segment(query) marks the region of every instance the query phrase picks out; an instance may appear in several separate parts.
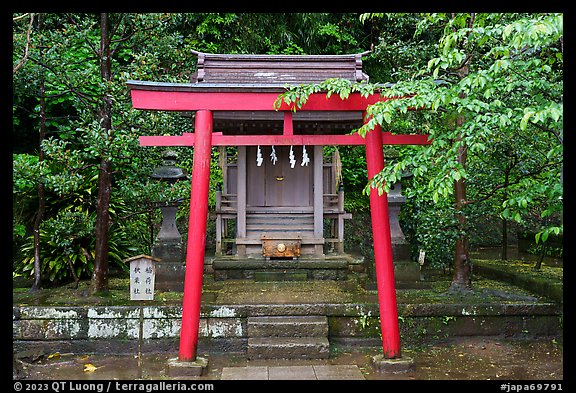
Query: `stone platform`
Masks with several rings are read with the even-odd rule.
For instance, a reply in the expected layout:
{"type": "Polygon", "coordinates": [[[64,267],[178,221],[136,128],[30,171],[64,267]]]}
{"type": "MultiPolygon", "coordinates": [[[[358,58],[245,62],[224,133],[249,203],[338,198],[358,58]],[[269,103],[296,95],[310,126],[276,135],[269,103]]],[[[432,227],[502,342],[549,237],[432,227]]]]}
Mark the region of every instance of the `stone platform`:
{"type": "MultiPolygon", "coordinates": [[[[253,317],[302,316],[327,318],[328,328],[327,338],[330,345],[375,346],[381,345],[377,292],[365,290],[352,277],[345,281],[322,280],[299,282],[258,282],[243,280],[217,281],[206,275],[203,288],[199,338],[199,349],[206,352],[247,353],[249,339],[248,326],[253,317]]],[[[22,300],[13,305],[13,347],[21,351],[40,344],[48,351],[61,352],[84,351],[88,353],[135,353],[140,346],[143,352],[177,352],[182,314],[181,298],[175,293],[171,301],[160,299],[136,303],[89,305],[49,305],[26,304],[22,300]]],[[[500,297],[491,298],[479,293],[475,301],[441,293],[434,296],[427,290],[397,290],[398,312],[403,345],[419,344],[449,337],[474,336],[522,337],[558,335],[562,333],[562,306],[553,302],[520,295],[504,300],[500,297]]]]}

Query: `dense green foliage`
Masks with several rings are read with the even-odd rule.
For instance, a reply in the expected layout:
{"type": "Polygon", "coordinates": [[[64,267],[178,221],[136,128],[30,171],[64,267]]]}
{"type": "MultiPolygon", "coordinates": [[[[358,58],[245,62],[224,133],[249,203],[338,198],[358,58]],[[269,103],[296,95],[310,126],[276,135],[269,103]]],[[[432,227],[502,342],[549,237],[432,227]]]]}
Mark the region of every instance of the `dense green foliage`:
{"type": "MultiPolygon", "coordinates": [[[[409,187],[405,188],[407,197],[412,200],[419,223],[413,227],[417,242],[423,249],[440,248],[443,253],[433,252],[431,256],[437,262],[445,261],[446,240],[465,236],[470,229],[448,219],[460,213],[470,218],[487,214],[499,215],[503,219],[537,226],[537,240],[545,240],[550,233],[562,232],[563,108],[563,20],[560,14],[456,14],[422,15],[417,25],[415,39],[432,30],[443,31],[436,44],[435,56],[411,76],[387,81],[393,83],[351,83],[341,80],[328,80],[319,84],[294,87],[277,100],[303,107],[310,94],[323,91],[345,98],[352,92],[358,92],[365,96],[379,90],[384,97],[403,98],[377,102],[366,110],[370,120],[357,131],[363,136],[376,126],[402,133],[419,132],[429,134],[432,142],[428,147],[402,147],[365,189],[367,193],[372,187],[380,192],[388,192],[390,185],[400,180],[406,170],[413,174],[409,187]],[[468,189],[468,196],[459,211],[448,212],[453,208],[454,183],[464,178],[468,189]],[[458,158],[462,151],[466,154],[465,164],[458,158]],[[436,237],[442,232],[442,241],[436,237]]],[[[396,15],[378,15],[364,16],[390,18],[396,15]]]]}
{"type": "MultiPolygon", "coordinates": [[[[156,203],[179,200],[188,205],[190,180],[170,186],[150,180],[150,174],[162,161],[162,148],[139,148],[138,135],[179,135],[193,127],[190,118],[174,113],[132,111],[126,80],[188,82],[195,69],[195,57],[190,49],[216,53],[323,54],[360,53],[372,47],[364,62],[364,70],[372,77],[369,84],[350,84],[337,80],[291,90],[283,98],[288,101],[303,100],[308,93],[323,90],[346,97],[352,90],[368,94],[378,88],[390,96],[417,94],[402,100],[391,100],[368,109],[373,119],[358,131],[363,134],[376,124],[396,133],[419,132],[430,134],[434,142],[428,147],[386,147],[387,167],[371,184],[382,191],[408,171],[415,176],[402,179],[408,200],[402,221],[416,248],[425,248],[433,263],[443,267],[449,264],[454,239],[472,228],[460,228],[454,223],[453,180],[466,179],[469,203],[464,207],[470,227],[474,227],[476,217],[513,220],[539,232],[538,240],[545,240],[550,233],[561,233],[562,190],[563,50],[562,15],[553,14],[460,14],[456,15],[295,13],[291,14],[241,13],[150,14],[111,14],[111,82],[103,82],[99,71],[100,16],[89,14],[35,14],[13,15],[13,218],[14,272],[31,272],[33,257],[32,225],[39,206],[39,184],[45,186],[45,210],[40,228],[42,276],[54,282],[89,276],[93,266],[98,164],[103,158],[113,163],[110,216],[109,259],[121,268],[123,259],[138,253],[147,253],[160,224],[156,203]],[[99,122],[102,97],[112,97],[112,132],[105,132],[99,122]],[[465,145],[469,156],[465,167],[456,161],[457,149],[465,145]],[[43,119],[45,123],[45,140],[37,142],[43,119]],[[458,127],[453,126],[456,115],[464,115],[465,121],[458,127]],[[460,72],[464,62],[468,74],[460,72]],[[427,110],[410,111],[415,107],[427,110]]],[[[368,209],[366,168],[363,148],[339,146],[347,210],[364,211],[368,209]]],[[[193,149],[176,148],[179,164],[185,171],[192,167],[193,149]]],[[[211,190],[221,181],[217,149],[213,151],[211,190]]],[[[187,234],[187,209],[180,209],[178,216],[181,234],[187,234]]]]}

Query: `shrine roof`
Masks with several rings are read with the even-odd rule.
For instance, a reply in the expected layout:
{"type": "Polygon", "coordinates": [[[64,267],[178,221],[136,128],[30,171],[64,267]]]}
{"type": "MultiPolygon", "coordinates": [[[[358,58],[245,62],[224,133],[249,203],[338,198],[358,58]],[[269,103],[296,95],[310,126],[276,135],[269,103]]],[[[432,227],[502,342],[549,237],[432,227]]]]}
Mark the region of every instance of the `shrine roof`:
{"type": "Polygon", "coordinates": [[[230,85],[242,85],[247,88],[254,87],[271,88],[288,84],[300,84],[317,83],[330,78],[340,78],[358,82],[363,80],[368,81],[368,76],[362,70],[362,56],[370,52],[338,55],[275,55],[253,54],[215,54],[193,51],[197,56],[197,69],[191,78],[191,82],[202,84],[208,83],[230,85]]]}
{"type": "MultiPolygon", "coordinates": [[[[152,82],[131,80],[126,83],[131,90],[141,90],[171,93],[283,93],[287,91],[287,86],[318,83],[330,78],[346,79],[352,82],[368,81],[369,77],[362,70],[362,57],[370,52],[338,55],[274,55],[252,54],[215,54],[192,51],[198,58],[196,71],[191,77],[191,83],[152,82]]],[[[214,126],[225,132],[235,133],[256,132],[261,129],[274,131],[283,128],[283,114],[275,112],[270,104],[270,111],[217,110],[214,114],[214,126]]],[[[362,123],[362,111],[335,112],[295,113],[293,118],[296,132],[312,132],[318,128],[318,124],[322,123],[322,128],[327,131],[348,130],[352,127],[359,127],[362,123]]]]}
{"type": "Polygon", "coordinates": [[[193,51],[198,57],[197,71],[191,76],[191,83],[183,83],[128,81],[128,86],[132,89],[139,89],[163,91],[196,92],[273,92],[282,93],[286,91],[286,86],[314,83],[318,83],[330,78],[339,78],[349,80],[353,82],[368,81],[369,77],[362,70],[362,56],[370,52],[339,55],[258,55],[236,54],[212,54],[193,51]]]}

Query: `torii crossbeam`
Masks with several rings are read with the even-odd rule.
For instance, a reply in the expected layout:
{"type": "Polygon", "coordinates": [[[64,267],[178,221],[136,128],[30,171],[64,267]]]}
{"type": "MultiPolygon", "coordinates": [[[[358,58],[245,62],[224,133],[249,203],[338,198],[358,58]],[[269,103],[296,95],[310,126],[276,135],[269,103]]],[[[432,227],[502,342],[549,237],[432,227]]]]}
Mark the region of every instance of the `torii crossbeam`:
{"type": "MultiPolygon", "coordinates": [[[[206,85],[129,81],[133,107],[141,110],[196,111],[194,133],[185,133],[180,136],[140,136],[140,146],[194,146],[194,153],[191,188],[189,224],[179,354],[179,361],[195,361],[197,353],[205,247],[211,152],[211,146],[286,145],[365,145],[368,176],[370,180],[384,168],[383,144],[404,144],[425,145],[430,143],[428,135],[417,134],[407,135],[394,135],[388,132],[383,132],[378,125],[363,138],[359,134],[336,135],[295,135],[292,120],[293,106],[282,103],[278,109],[284,113],[284,125],[282,134],[258,135],[225,135],[213,131],[213,111],[272,111],[280,92],[206,85]]],[[[370,192],[371,214],[383,353],[384,358],[395,359],[401,356],[393,261],[388,209],[387,195],[370,192]]],[[[352,93],[344,100],[335,95],[329,97],[324,93],[313,93],[299,111],[361,111],[365,114],[367,106],[388,99],[376,93],[363,98],[359,93],[352,93]]]]}

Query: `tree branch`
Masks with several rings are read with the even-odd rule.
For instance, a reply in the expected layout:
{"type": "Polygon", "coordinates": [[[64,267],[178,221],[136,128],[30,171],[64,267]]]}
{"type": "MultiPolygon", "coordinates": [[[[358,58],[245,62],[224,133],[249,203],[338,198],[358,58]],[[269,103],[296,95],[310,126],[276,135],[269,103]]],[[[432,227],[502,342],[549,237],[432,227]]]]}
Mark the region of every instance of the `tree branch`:
{"type": "Polygon", "coordinates": [[[531,172],[523,174],[518,177],[512,182],[508,182],[508,184],[499,184],[494,187],[490,192],[486,193],[483,197],[473,200],[466,200],[464,203],[465,205],[474,203],[478,203],[486,200],[493,196],[497,191],[514,184],[518,184],[522,179],[529,177],[539,174],[543,170],[548,167],[551,167],[562,163],[558,162],[551,162],[553,163],[548,163],[531,172]]]}
{"type": "MultiPolygon", "coordinates": [[[[90,102],[94,104],[97,100],[84,93],[79,91],[73,86],[69,83],[67,78],[62,77],[61,80],[71,93],[73,93],[84,105],[89,106],[90,102]]],[[[30,60],[43,67],[49,70],[56,75],[61,75],[53,67],[47,64],[37,60],[31,57],[30,60]]]]}
{"type": "Polygon", "coordinates": [[[152,212],[156,210],[157,208],[153,205],[152,204],[149,208],[131,213],[121,217],[119,217],[113,222],[122,221],[128,219],[134,216],[135,216],[152,212]]]}
{"type": "Polygon", "coordinates": [[[538,128],[542,129],[541,130],[551,134],[556,137],[556,138],[560,144],[563,144],[563,139],[555,130],[548,128],[541,124],[535,123],[531,123],[538,128]]]}
{"type": "MultiPolygon", "coordinates": [[[[84,33],[83,36],[85,40],[88,45],[92,50],[95,54],[97,57],[100,54],[99,49],[96,48],[90,41],[86,36],[84,33]]],[[[82,32],[82,29],[80,27],[71,15],[68,15],[68,18],[73,25],[77,28],[79,32],[82,32]]]]}
{"type": "MultiPolygon", "coordinates": [[[[34,19],[34,13],[30,13],[30,20],[26,36],[26,41],[24,55],[20,62],[13,69],[13,74],[14,74],[22,67],[24,63],[27,59],[29,55],[29,50],[31,38],[30,39],[32,27],[34,19]]],[[[29,14],[24,14],[23,16],[15,18],[13,18],[13,20],[17,20],[29,14]]]]}

